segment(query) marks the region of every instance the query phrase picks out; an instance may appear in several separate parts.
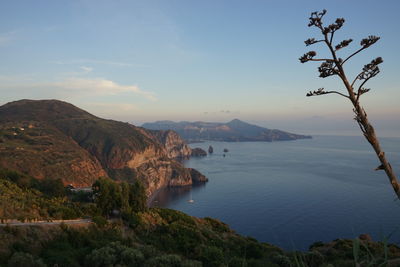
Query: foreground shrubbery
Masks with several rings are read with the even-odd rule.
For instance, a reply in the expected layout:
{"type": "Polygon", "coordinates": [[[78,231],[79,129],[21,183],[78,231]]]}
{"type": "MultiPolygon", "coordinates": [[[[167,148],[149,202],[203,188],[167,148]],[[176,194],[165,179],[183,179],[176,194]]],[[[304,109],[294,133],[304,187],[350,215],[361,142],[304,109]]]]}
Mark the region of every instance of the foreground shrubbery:
{"type": "Polygon", "coordinates": [[[25,221],[55,219],[73,219],[82,216],[82,210],[79,206],[79,204],[71,203],[64,197],[57,197],[47,198],[41,192],[34,189],[24,189],[18,186],[14,183],[8,180],[0,179],[0,220],[9,219],[17,219],[21,221],[25,221]]]}
{"type": "Polygon", "coordinates": [[[137,214],[137,224],[129,228],[123,221],[119,221],[101,226],[92,225],[86,228],[72,228],[65,226],[52,226],[52,230],[40,227],[7,227],[0,228],[0,239],[7,240],[0,246],[0,264],[10,264],[17,261],[28,261],[32,264],[40,264],[64,266],[134,266],[241,266],[252,263],[247,266],[276,266],[271,260],[273,254],[282,254],[281,250],[267,244],[260,243],[253,239],[240,236],[236,234],[219,221],[210,219],[197,219],[177,211],[160,209],[151,209],[148,211],[137,214]],[[40,243],[36,242],[38,238],[44,240],[40,243]],[[221,233],[221,228],[225,230],[221,233]]]}
{"type": "MultiPolygon", "coordinates": [[[[259,242],[253,238],[245,237],[236,234],[220,221],[208,218],[204,219],[195,218],[178,211],[157,208],[142,212],[136,213],[135,224],[130,224],[122,220],[103,221],[86,227],[69,227],[65,225],[48,227],[0,227],[0,234],[0,265],[17,266],[164,266],[286,266],[354,266],[355,259],[353,241],[339,239],[327,244],[319,242],[312,245],[309,252],[285,252],[278,248],[268,244],[259,242]]],[[[359,250],[357,254],[357,262],[366,267],[370,263],[377,263],[368,266],[397,266],[396,261],[391,259],[400,257],[400,249],[396,246],[365,240],[359,242],[359,250]]]]}
{"type": "Polygon", "coordinates": [[[238,235],[225,224],[212,218],[199,219],[175,210],[156,208],[147,209],[144,204],[145,199],[144,190],[140,183],[131,184],[115,182],[107,178],[100,179],[93,185],[94,193],[68,193],[67,197],[62,195],[63,189],[53,182],[33,182],[30,177],[10,171],[0,172],[0,217],[24,220],[61,218],[66,219],[87,215],[91,216],[93,223],[88,226],[69,227],[65,225],[51,226],[0,227],[0,266],[108,266],[241,266],[348,266],[354,266],[356,262],[361,266],[400,266],[400,261],[392,260],[400,257],[400,250],[398,246],[366,240],[336,240],[326,244],[319,242],[314,243],[308,252],[285,252],[275,246],[259,242],[252,238],[238,235]]]}

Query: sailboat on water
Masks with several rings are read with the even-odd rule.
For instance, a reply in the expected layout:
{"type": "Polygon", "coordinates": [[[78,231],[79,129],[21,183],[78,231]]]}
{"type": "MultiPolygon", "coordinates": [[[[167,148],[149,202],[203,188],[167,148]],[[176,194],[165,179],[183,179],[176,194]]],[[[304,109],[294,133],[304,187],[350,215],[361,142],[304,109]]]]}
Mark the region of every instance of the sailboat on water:
{"type": "Polygon", "coordinates": [[[194,203],[194,201],[192,197],[192,192],[190,189],[190,199],[187,201],[190,203],[194,203]]]}

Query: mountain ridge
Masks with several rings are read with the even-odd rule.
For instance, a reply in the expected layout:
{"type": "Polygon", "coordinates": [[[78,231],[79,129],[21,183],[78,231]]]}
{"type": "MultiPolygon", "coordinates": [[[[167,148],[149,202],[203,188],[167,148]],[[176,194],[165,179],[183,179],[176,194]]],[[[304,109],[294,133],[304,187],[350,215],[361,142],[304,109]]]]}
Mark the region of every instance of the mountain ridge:
{"type": "Polygon", "coordinates": [[[300,139],[313,138],[310,136],[291,133],[275,129],[270,129],[242,121],[238,119],[234,119],[226,123],[216,122],[207,122],[199,121],[191,122],[185,121],[175,122],[167,120],[152,122],[154,123],[144,123],[141,127],[152,130],[174,130],[188,142],[194,142],[206,140],[234,142],[247,141],[266,141],[270,142],[275,141],[284,141],[300,139]]]}
{"type": "Polygon", "coordinates": [[[8,103],[0,107],[0,167],[20,171],[39,179],[47,178],[62,179],[65,184],[72,184],[79,187],[84,186],[90,186],[97,179],[102,176],[110,177],[116,180],[129,181],[140,179],[146,187],[148,197],[163,186],[179,186],[190,185],[195,182],[202,182],[207,181],[205,177],[186,168],[169,156],[166,146],[158,141],[150,132],[140,127],[118,121],[101,119],[69,103],[57,100],[25,100],[27,99],[8,103]]]}

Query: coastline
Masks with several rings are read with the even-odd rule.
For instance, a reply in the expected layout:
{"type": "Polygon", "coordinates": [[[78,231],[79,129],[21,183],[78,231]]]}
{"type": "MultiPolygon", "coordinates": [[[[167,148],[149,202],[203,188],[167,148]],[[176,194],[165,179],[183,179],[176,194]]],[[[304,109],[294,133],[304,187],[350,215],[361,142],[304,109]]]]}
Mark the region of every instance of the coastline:
{"type": "Polygon", "coordinates": [[[159,188],[151,194],[148,198],[146,202],[147,207],[150,208],[153,206],[151,205],[154,200],[161,190],[165,189],[168,186],[163,186],[159,188]]]}

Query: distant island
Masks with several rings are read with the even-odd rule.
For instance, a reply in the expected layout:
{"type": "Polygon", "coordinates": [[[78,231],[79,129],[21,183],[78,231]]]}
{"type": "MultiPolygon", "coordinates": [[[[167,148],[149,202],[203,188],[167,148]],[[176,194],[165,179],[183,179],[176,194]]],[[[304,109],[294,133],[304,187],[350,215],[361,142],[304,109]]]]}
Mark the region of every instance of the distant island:
{"type": "Polygon", "coordinates": [[[232,142],[255,141],[265,141],[269,142],[276,141],[286,141],[291,140],[313,138],[310,136],[291,133],[275,129],[270,129],[247,123],[238,119],[234,119],[228,123],[204,122],[199,121],[195,122],[181,121],[183,122],[163,121],[158,121],[151,123],[144,123],[142,127],[152,130],[172,130],[176,132],[184,139],[188,142],[200,142],[206,140],[232,142]]]}

